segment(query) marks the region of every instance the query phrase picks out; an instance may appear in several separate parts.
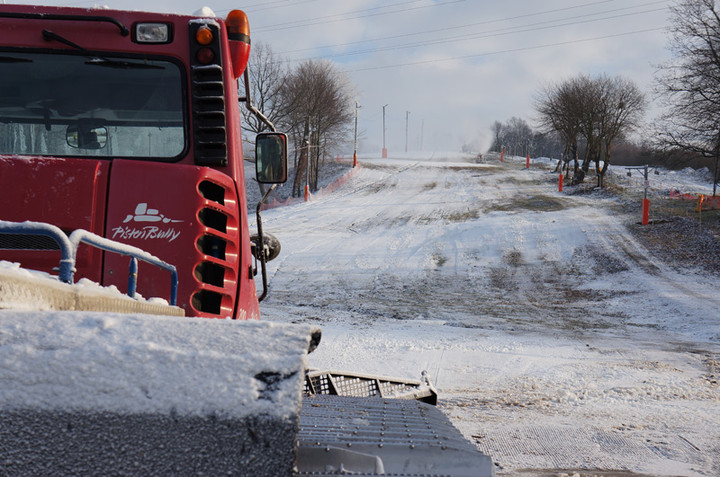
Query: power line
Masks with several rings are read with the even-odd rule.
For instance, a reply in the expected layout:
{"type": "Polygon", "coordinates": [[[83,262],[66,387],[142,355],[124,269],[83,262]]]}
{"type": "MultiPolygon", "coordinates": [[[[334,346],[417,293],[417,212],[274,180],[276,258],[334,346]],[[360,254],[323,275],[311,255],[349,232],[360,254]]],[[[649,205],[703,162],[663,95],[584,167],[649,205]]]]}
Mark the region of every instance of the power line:
{"type": "MultiPolygon", "coordinates": [[[[450,30],[454,30],[507,21],[528,17],[532,17],[565,11],[600,4],[609,3],[616,0],[603,0],[594,2],[551,10],[537,12],[492,20],[488,20],[467,24],[428,30],[424,30],[420,32],[409,33],[389,36],[372,39],[360,40],[351,42],[292,50],[279,53],[284,54],[312,50],[332,48],[370,42],[387,40],[422,35],[426,35],[430,33],[443,32],[450,30]]],[[[654,3],[663,3],[668,0],[662,0],[654,3]]]]}
{"type": "Polygon", "coordinates": [[[350,11],[343,13],[319,17],[310,18],[303,20],[296,20],[277,24],[267,25],[259,29],[269,31],[275,27],[284,27],[289,26],[293,28],[296,27],[305,26],[305,22],[307,22],[328,19],[361,13],[379,10],[391,7],[409,4],[418,3],[423,0],[408,0],[397,3],[391,4],[386,4],[382,6],[365,9],[350,11]]]}
{"type": "MultiPolygon", "coordinates": [[[[607,20],[611,20],[661,11],[667,7],[660,8],[609,16],[598,18],[579,21],[570,21],[563,23],[546,26],[539,26],[549,23],[555,23],[562,20],[554,20],[542,22],[510,28],[506,28],[482,33],[470,34],[452,37],[422,41],[400,45],[372,48],[341,53],[319,56],[310,59],[325,59],[359,55],[371,53],[403,49],[414,48],[421,46],[431,45],[489,38],[520,33],[525,33],[558,28],[607,20]]],[[[594,14],[572,17],[567,20],[589,16],[594,16],[594,14]]],[[[626,8],[614,10],[616,11],[626,10],[626,8]]]]}
{"type": "Polygon", "coordinates": [[[270,9],[275,9],[280,4],[287,4],[287,7],[293,7],[301,4],[312,3],[319,0],[301,0],[288,4],[291,1],[289,0],[276,0],[274,1],[264,1],[253,4],[247,5],[243,5],[242,9],[247,12],[255,12],[262,11],[270,9]]]}
{"type": "Polygon", "coordinates": [[[457,60],[476,58],[500,54],[540,49],[578,43],[594,41],[631,35],[635,34],[646,33],[665,30],[665,27],[654,28],[596,37],[566,41],[554,43],[509,49],[477,54],[449,57],[430,60],[425,60],[388,65],[345,70],[348,72],[355,72],[395,68],[407,66],[411,66],[457,60]]]}
{"type": "Polygon", "coordinates": [[[399,6],[406,4],[419,3],[420,0],[409,1],[368,9],[349,12],[321,17],[312,18],[305,20],[289,22],[263,27],[259,27],[256,31],[262,32],[283,30],[336,22],[344,21],[362,18],[387,15],[398,13],[403,13],[408,11],[449,5],[462,2],[466,0],[446,0],[440,3],[436,3],[428,5],[427,4],[415,7],[405,8],[384,12],[380,12],[364,14],[343,18],[336,18],[357,13],[367,12],[399,6]]]}
{"type": "MultiPolygon", "coordinates": [[[[292,0],[276,0],[274,1],[265,1],[248,5],[243,5],[240,9],[248,13],[254,13],[266,10],[298,6],[302,4],[318,2],[320,0],[298,0],[288,4],[292,0]],[[286,4],[288,5],[281,5],[286,4]]],[[[225,8],[227,9],[213,10],[216,14],[230,12],[234,8],[225,8]]]]}

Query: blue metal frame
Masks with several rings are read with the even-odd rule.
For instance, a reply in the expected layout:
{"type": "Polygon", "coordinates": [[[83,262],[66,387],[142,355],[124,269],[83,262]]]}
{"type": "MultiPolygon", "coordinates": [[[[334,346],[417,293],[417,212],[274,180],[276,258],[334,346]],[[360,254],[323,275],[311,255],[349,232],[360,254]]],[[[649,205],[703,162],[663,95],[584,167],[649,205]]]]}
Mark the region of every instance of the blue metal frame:
{"type": "Polygon", "coordinates": [[[90,232],[80,229],[73,231],[68,238],[60,228],[50,224],[35,222],[10,222],[0,220],[0,233],[26,234],[33,235],[42,235],[50,237],[58,243],[61,251],[59,278],[62,282],[70,284],[74,283],[73,276],[77,250],[80,243],[85,243],[98,249],[131,257],[129,268],[128,287],[128,295],[134,298],[136,293],[138,266],[137,260],[141,260],[166,270],[171,273],[171,288],[170,305],[177,306],[178,276],[176,267],[163,261],[139,248],[104,238],[90,232]]]}
{"type": "Polygon", "coordinates": [[[59,247],[61,252],[61,257],[59,271],[59,278],[62,282],[72,284],[75,261],[75,251],[70,241],[67,236],[60,228],[50,224],[26,221],[27,222],[9,222],[0,220],[0,233],[7,233],[33,235],[41,235],[49,237],[55,240],[59,247]]]}

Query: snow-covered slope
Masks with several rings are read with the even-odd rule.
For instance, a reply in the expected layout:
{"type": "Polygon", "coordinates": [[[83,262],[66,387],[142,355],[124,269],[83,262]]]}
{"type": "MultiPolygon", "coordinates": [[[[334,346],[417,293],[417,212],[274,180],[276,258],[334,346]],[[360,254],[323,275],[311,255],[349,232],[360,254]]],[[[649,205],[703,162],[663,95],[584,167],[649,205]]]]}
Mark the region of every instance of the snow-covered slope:
{"type": "MultiPolygon", "coordinates": [[[[323,326],[323,344],[310,357],[311,366],[415,377],[425,368],[438,387],[442,408],[462,431],[498,463],[500,472],[514,474],[523,469],[613,469],[661,475],[720,475],[720,302],[718,277],[672,268],[657,259],[627,230],[625,224],[639,220],[641,188],[636,207],[601,197],[568,196],[557,192],[557,177],[539,163],[524,171],[524,158],[476,163],[442,154],[442,160],[410,158],[385,160],[361,158],[361,168],[345,188],[306,203],[264,212],[264,228],[280,238],[284,251],[270,266],[270,295],[263,305],[264,320],[313,323],[323,326]]],[[[678,189],[706,192],[710,186],[687,174],[664,174],[649,181],[666,190],[677,176],[678,189]]]]}

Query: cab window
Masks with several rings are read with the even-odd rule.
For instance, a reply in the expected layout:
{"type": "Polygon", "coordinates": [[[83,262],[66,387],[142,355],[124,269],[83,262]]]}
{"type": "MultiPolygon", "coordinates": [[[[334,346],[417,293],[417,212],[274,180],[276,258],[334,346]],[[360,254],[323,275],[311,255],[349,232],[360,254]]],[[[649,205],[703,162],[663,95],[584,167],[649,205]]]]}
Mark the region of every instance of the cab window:
{"type": "Polygon", "coordinates": [[[18,51],[0,51],[0,154],[83,157],[148,158],[155,160],[178,160],[186,148],[187,141],[182,70],[173,61],[105,55],[92,56],[85,52],[57,53],[18,51]]]}

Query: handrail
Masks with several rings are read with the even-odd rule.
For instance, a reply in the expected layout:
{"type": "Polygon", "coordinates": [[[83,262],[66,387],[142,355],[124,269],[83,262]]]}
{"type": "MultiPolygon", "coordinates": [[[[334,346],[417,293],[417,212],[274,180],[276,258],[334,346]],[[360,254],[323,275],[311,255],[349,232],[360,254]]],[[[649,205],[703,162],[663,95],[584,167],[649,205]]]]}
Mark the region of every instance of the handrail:
{"type": "Polygon", "coordinates": [[[34,235],[41,235],[53,238],[59,246],[61,253],[61,257],[59,271],[59,278],[62,282],[72,284],[75,261],[75,252],[73,246],[65,233],[60,228],[50,224],[44,223],[25,221],[27,222],[10,222],[0,220],[0,233],[10,233],[34,235]]]}
{"type": "Polygon", "coordinates": [[[69,240],[72,245],[75,252],[81,242],[103,250],[131,257],[129,276],[128,295],[134,298],[135,292],[135,285],[137,278],[137,260],[141,260],[171,272],[171,290],[170,305],[176,306],[177,299],[178,277],[176,267],[166,262],[139,248],[111,240],[97,235],[82,229],[77,229],[70,234],[69,240]]]}
{"type": "Polygon", "coordinates": [[[72,232],[69,237],[59,228],[53,225],[39,222],[12,222],[0,220],[0,233],[11,233],[37,235],[44,235],[52,238],[60,245],[61,254],[59,278],[62,282],[72,284],[77,252],[80,243],[85,243],[98,249],[131,257],[128,282],[128,295],[134,299],[137,279],[137,260],[141,260],[166,270],[171,273],[171,286],[170,305],[175,306],[177,302],[178,276],[176,267],[139,248],[104,238],[82,229],[78,229],[72,232]]]}

